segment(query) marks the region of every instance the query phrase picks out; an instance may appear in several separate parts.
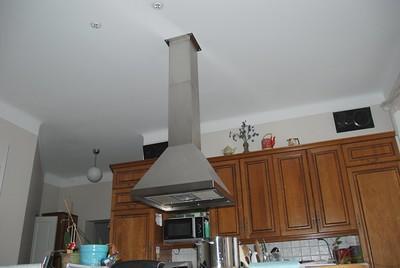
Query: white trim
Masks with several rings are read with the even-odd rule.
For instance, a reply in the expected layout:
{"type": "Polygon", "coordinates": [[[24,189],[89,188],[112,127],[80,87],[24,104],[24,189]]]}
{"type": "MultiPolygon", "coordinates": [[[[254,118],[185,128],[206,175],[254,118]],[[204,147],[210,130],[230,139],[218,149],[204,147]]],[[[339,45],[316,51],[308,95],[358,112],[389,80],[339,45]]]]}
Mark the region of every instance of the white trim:
{"type": "MultiPolygon", "coordinates": [[[[76,186],[92,184],[94,184],[86,179],[86,175],[84,176],[77,176],[70,178],[65,178],[55,175],[51,173],[46,173],[44,177],[44,183],[52,185],[58,187],[62,188],[76,186]]],[[[97,183],[110,182],[111,182],[113,176],[112,172],[108,171],[103,173],[103,178],[97,183]]]]}
{"type": "Polygon", "coordinates": [[[10,148],[11,147],[7,144],[6,144],[0,147],[0,162],[0,196],[1,194],[2,186],[5,174],[5,172],[7,164],[8,155],[10,148]]]}
{"type": "MultiPolygon", "coordinates": [[[[242,121],[246,120],[253,125],[279,121],[287,119],[296,118],[330,112],[351,109],[380,104],[384,101],[384,95],[383,92],[373,93],[350,97],[336,99],[329,101],[291,107],[282,109],[263,112],[243,115],[219,120],[209,121],[201,123],[201,133],[207,133],[229,129],[233,128],[237,128],[242,121]]],[[[168,133],[167,128],[150,132],[143,133],[144,145],[160,142],[168,140],[168,133]]]]}
{"type": "Polygon", "coordinates": [[[26,130],[36,135],[38,135],[40,126],[41,125],[41,121],[25,112],[1,100],[0,101],[0,117],[12,123],[17,126],[26,130]]]}

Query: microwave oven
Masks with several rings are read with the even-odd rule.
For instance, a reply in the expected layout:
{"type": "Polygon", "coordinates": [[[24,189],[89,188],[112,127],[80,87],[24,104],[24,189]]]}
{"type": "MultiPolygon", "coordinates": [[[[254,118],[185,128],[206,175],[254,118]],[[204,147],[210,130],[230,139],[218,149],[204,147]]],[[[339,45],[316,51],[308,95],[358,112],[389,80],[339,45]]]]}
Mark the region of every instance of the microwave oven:
{"type": "Polygon", "coordinates": [[[203,216],[194,216],[190,217],[171,218],[164,220],[163,229],[163,236],[164,242],[168,243],[179,242],[194,242],[202,240],[207,240],[210,238],[210,234],[209,219],[203,216]]]}

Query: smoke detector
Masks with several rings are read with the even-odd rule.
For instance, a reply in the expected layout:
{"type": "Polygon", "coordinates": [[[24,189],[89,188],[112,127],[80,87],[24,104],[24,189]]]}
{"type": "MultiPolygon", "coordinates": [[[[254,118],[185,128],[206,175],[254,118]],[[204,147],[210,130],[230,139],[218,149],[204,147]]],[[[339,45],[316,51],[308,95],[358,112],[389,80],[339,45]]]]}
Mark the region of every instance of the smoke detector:
{"type": "Polygon", "coordinates": [[[154,2],[152,6],[153,6],[154,9],[161,10],[163,7],[163,3],[158,1],[157,1],[155,2],[154,2]]]}
{"type": "Polygon", "coordinates": [[[91,22],[90,24],[91,28],[96,29],[100,29],[102,26],[102,24],[98,22],[91,22]]]}

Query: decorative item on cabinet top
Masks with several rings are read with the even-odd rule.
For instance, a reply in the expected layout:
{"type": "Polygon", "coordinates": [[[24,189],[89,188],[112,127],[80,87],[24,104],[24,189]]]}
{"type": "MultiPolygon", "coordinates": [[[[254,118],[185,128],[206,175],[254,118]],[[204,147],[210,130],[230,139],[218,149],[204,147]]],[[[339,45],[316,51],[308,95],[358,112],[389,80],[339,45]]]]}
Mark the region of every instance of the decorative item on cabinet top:
{"type": "Polygon", "coordinates": [[[285,141],[287,141],[289,147],[290,146],[300,145],[300,143],[299,138],[289,138],[285,141]]]}
{"type": "Polygon", "coordinates": [[[244,153],[249,152],[249,141],[254,142],[254,138],[260,135],[255,131],[255,127],[250,125],[246,124],[246,121],[247,120],[243,121],[240,127],[237,131],[238,132],[232,131],[230,131],[229,136],[231,138],[235,141],[242,140],[243,142],[244,153]]]}
{"type": "Polygon", "coordinates": [[[227,146],[223,149],[223,153],[225,157],[226,156],[234,154],[236,150],[236,147],[233,148],[229,146],[227,146]]]}
{"type": "Polygon", "coordinates": [[[272,135],[272,133],[266,133],[261,141],[262,149],[272,149],[274,147],[275,143],[275,136],[272,135]]]}

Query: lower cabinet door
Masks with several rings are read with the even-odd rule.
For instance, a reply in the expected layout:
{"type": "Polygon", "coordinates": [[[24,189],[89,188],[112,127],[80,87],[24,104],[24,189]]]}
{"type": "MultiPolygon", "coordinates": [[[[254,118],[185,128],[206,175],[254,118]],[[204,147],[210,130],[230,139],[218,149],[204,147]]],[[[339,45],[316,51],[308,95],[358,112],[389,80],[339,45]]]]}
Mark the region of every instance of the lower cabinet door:
{"type": "Polygon", "coordinates": [[[252,157],[241,159],[241,165],[243,192],[244,214],[246,229],[246,237],[251,238],[257,238],[261,239],[279,236],[279,228],[278,213],[276,193],[276,188],[273,171],[272,158],[271,156],[262,156],[260,157],[252,157]]]}
{"type": "Polygon", "coordinates": [[[117,248],[120,252],[120,256],[123,261],[130,260],[150,259],[154,259],[154,252],[155,244],[154,246],[155,220],[155,213],[153,209],[145,209],[141,210],[136,210],[116,211],[112,212],[112,221],[110,235],[110,240],[117,248]]]}
{"type": "Polygon", "coordinates": [[[351,190],[357,218],[359,225],[359,231],[361,243],[365,258],[369,261],[371,268],[400,267],[400,168],[400,162],[392,162],[351,168],[347,169],[351,184],[351,190]]]}
{"type": "Polygon", "coordinates": [[[309,171],[306,151],[297,151],[275,154],[273,157],[274,161],[275,177],[277,181],[278,197],[279,208],[281,228],[281,233],[283,236],[288,235],[304,235],[317,233],[317,229],[314,203],[311,186],[311,181],[309,171]]]}
{"type": "Polygon", "coordinates": [[[243,237],[243,232],[242,201],[242,194],[240,178],[239,160],[229,160],[227,161],[211,162],[211,164],[223,182],[235,199],[235,205],[230,207],[210,209],[210,216],[212,236],[220,235],[243,237]]]}

